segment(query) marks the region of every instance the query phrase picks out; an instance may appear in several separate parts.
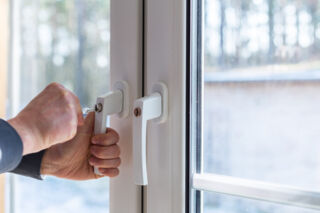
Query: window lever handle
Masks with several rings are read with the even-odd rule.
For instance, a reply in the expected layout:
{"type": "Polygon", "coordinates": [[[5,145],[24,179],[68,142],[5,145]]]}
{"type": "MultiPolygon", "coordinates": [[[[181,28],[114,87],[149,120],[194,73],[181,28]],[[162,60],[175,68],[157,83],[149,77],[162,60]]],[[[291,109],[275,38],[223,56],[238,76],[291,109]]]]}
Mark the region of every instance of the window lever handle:
{"type": "Polygon", "coordinates": [[[154,122],[161,123],[165,122],[167,118],[168,107],[167,105],[168,93],[166,85],[162,83],[157,83],[153,88],[153,93],[149,96],[141,98],[135,101],[134,106],[133,131],[133,153],[134,175],[134,181],[136,185],[148,185],[147,172],[147,152],[146,148],[147,132],[147,124],[149,120],[153,120],[154,122]]]}
{"type": "MultiPolygon", "coordinates": [[[[98,97],[96,102],[95,109],[95,114],[94,135],[106,133],[107,128],[106,126],[107,120],[107,116],[117,114],[120,118],[124,118],[128,116],[129,112],[129,91],[127,82],[123,81],[117,81],[113,87],[113,91],[110,92],[98,97]]],[[[98,175],[103,175],[99,172],[99,168],[94,167],[94,172],[98,175]]]]}

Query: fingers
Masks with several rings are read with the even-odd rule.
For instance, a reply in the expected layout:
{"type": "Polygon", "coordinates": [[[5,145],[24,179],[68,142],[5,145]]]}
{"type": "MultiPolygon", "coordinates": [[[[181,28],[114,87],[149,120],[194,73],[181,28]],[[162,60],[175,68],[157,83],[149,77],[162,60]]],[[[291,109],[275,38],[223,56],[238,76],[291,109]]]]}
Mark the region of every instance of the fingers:
{"type": "Polygon", "coordinates": [[[104,176],[114,177],[118,175],[119,175],[119,169],[115,168],[110,168],[112,169],[108,168],[104,168],[102,169],[100,168],[99,170],[101,174],[106,175],[104,176]]]}
{"type": "Polygon", "coordinates": [[[118,133],[115,130],[108,128],[106,134],[100,134],[96,135],[91,139],[93,144],[103,146],[109,146],[118,143],[120,138],[119,137],[118,133]]]}
{"type": "Polygon", "coordinates": [[[90,151],[92,156],[90,157],[89,162],[90,166],[98,167],[101,174],[105,176],[114,177],[118,175],[120,171],[116,168],[119,167],[121,163],[120,157],[120,148],[117,144],[119,140],[119,136],[117,132],[115,130],[108,128],[105,134],[100,134],[93,136],[91,140],[93,145],[91,146],[90,151]]]}
{"type": "Polygon", "coordinates": [[[120,158],[108,159],[100,159],[93,156],[92,156],[89,160],[90,165],[95,166],[101,168],[116,168],[120,166],[121,162],[120,158]]]}
{"type": "Polygon", "coordinates": [[[89,164],[94,167],[98,167],[101,174],[105,176],[114,177],[118,175],[119,173],[119,169],[117,169],[120,165],[121,164],[120,153],[120,149],[118,145],[115,144],[110,146],[105,146],[93,145],[90,150],[92,155],[89,160],[89,164]]]}
{"type": "Polygon", "coordinates": [[[120,155],[120,147],[118,145],[104,146],[100,146],[94,145],[90,147],[91,153],[91,154],[98,158],[103,159],[111,159],[118,158],[120,155]]]}

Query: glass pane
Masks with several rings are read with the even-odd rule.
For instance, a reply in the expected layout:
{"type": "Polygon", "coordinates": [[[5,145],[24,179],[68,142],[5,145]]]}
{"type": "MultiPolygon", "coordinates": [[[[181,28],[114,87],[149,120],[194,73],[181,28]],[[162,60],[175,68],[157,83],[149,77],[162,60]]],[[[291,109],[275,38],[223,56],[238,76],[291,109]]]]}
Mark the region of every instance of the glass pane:
{"type": "Polygon", "coordinates": [[[320,109],[320,89],[319,32],[318,21],[320,17],[319,12],[319,1],[308,1],[303,3],[286,0],[281,1],[269,0],[240,1],[211,0],[205,2],[204,79],[204,128],[203,147],[204,171],[207,172],[260,180],[320,190],[320,159],[318,153],[320,149],[320,109]]]}
{"type": "Polygon", "coordinates": [[[109,181],[105,179],[77,182],[48,177],[43,181],[34,180],[29,178],[15,176],[14,197],[15,212],[20,213],[33,213],[37,212],[46,213],[55,213],[60,211],[62,213],[89,213],[87,212],[105,213],[109,212],[109,195],[108,191],[109,185],[109,181]]]}
{"type": "MultiPolygon", "coordinates": [[[[18,44],[13,51],[14,56],[12,64],[18,65],[18,72],[10,72],[12,82],[20,82],[19,85],[9,85],[11,95],[13,95],[9,109],[21,109],[50,82],[59,82],[74,92],[78,96],[83,107],[93,106],[97,96],[108,91],[109,87],[109,43],[110,38],[109,11],[109,0],[77,0],[73,1],[31,0],[18,0],[14,3],[20,6],[13,11],[20,19],[14,19],[11,26],[18,30],[15,35],[18,44]]],[[[108,179],[80,182],[69,181],[48,177],[43,181],[38,181],[16,175],[14,183],[14,205],[15,213],[26,213],[41,212],[45,213],[58,212],[69,213],[80,212],[108,212],[108,179]]]]}
{"type": "Polygon", "coordinates": [[[204,201],[203,213],[315,213],[319,211],[315,210],[305,209],[302,208],[277,204],[266,202],[255,200],[245,199],[247,198],[236,197],[214,193],[205,192],[203,193],[204,201]]]}

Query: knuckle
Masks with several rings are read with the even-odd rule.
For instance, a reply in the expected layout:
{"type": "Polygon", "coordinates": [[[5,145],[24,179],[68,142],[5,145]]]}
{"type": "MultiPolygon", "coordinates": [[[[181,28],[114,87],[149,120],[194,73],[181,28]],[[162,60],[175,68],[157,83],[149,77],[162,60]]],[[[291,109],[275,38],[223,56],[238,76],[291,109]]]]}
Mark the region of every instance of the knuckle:
{"type": "Polygon", "coordinates": [[[61,95],[61,97],[66,103],[71,103],[70,94],[70,92],[68,90],[62,89],[59,91],[61,95]]]}
{"type": "Polygon", "coordinates": [[[77,108],[79,104],[80,106],[80,102],[76,101],[73,100],[71,92],[67,91],[66,90],[63,94],[63,102],[65,105],[67,111],[70,112],[74,113],[76,116],[77,112],[77,108]]]}
{"type": "Polygon", "coordinates": [[[114,169],[113,171],[113,175],[116,176],[118,176],[120,172],[119,173],[119,169],[114,169]]]}
{"type": "Polygon", "coordinates": [[[72,108],[71,104],[66,102],[64,105],[64,110],[67,112],[69,112],[72,108]]]}
{"type": "Polygon", "coordinates": [[[120,136],[119,135],[116,131],[112,129],[108,129],[107,132],[108,133],[112,136],[110,137],[113,137],[116,141],[117,143],[120,139],[120,136]]]}
{"type": "Polygon", "coordinates": [[[68,101],[64,103],[64,105],[63,110],[69,120],[72,120],[72,122],[76,122],[77,118],[77,113],[75,107],[71,104],[73,103],[69,103],[68,101]]]}
{"type": "Polygon", "coordinates": [[[47,86],[47,90],[48,89],[59,95],[59,96],[63,96],[63,94],[66,90],[61,84],[54,82],[50,84],[47,86]]]}
{"type": "Polygon", "coordinates": [[[50,83],[47,87],[48,88],[61,88],[61,85],[56,82],[54,82],[50,83]]]}
{"type": "Polygon", "coordinates": [[[119,142],[120,138],[119,134],[115,131],[114,130],[113,134],[116,141],[117,142],[119,142]]]}

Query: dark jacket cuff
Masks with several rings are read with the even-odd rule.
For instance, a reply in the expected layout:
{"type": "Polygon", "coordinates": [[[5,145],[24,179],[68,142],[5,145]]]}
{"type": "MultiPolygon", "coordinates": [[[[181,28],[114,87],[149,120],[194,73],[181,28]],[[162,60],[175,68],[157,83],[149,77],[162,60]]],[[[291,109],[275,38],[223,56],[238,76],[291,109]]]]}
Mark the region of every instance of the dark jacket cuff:
{"type": "Polygon", "coordinates": [[[22,141],[20,137],[14,128],[7,122],[1,119],[0,120],[0,173],[2,173],[10,171],[16,168],[20,162],[22,157],[23,150],[23,146],[22,141]]]}
{"type": "Polygon", "coordinates": [[[17,174],[33,178],[40,180],[42,180],[41,173],[40,175],[41,165],[42,159],[45,151],[42,151],[37,153],[24,156],[21,161],[17,168],[10,172],[17,174]]]}

